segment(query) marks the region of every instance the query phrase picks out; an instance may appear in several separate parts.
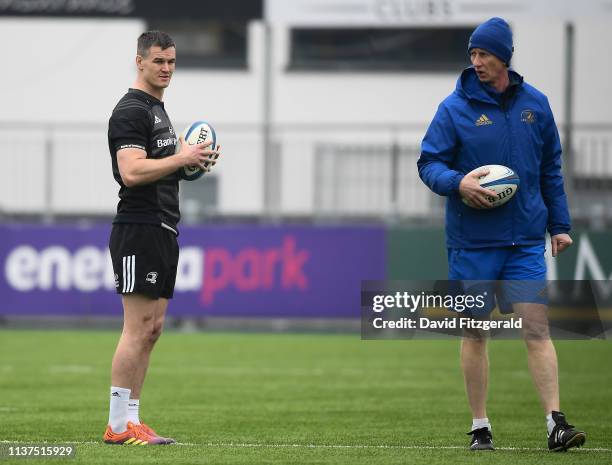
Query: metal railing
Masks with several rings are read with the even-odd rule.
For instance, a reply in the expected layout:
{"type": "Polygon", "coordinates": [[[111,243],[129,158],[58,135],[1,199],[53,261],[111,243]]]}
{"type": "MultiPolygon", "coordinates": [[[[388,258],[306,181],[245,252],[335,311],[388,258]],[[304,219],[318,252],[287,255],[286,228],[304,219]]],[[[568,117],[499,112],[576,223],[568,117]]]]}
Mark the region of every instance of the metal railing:
{"type": "MultiPolygon", "coordinates": [[[[225,157],[214,175],[198,185],[182,185],[183,212],[188,221],[197,222],[206,217],[284,217],[382,220],[398,219],[410,221],[442,221],[444,200],[430,192],[419,179],[416,164],[420,151],[420,142],[427,124],[402,125],[382,124],[285,124],[272,127],[268,156],[264,165],[262,137],[263,126],[255,124],[220,124],[216,131],[221,135],[225,157]]],[[[110,173],[105,124],[43,124],[0,123],[0,136],[6,141],[0,149],[5,175],[0,187],[0,218],[23,217],[53,221],[63,217],[112,216],[116,205],[117,187],[110,173]]],[[[580,124],[573,127],[574,150],[572,156],[564,157],[564,172],[574,218],[602,225],[612,219],[612,124],[580,124]]]]}

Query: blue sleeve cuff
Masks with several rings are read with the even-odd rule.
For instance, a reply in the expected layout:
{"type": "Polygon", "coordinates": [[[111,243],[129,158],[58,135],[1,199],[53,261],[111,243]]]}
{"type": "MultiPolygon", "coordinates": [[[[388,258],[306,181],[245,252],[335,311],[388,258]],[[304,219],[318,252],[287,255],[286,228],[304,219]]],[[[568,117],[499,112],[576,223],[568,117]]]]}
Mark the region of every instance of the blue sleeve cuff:
{"type": "Polygon", "coordinates": [[[452,192],[458,192],[459,190],[459,186],[461,182],[465,175],[461,172],[457,172],[453,177],[451,180],[451,184],[450,187],[452,192]]]}
{"type": "Polygon", "coordinates": [[[554,227],[548,228],[548,230],[550,235],[553,236],[560,234],[565,234],[569,232],[571,230],[570,229],[566,227],[556,226],[558,227],[554,227]]]}

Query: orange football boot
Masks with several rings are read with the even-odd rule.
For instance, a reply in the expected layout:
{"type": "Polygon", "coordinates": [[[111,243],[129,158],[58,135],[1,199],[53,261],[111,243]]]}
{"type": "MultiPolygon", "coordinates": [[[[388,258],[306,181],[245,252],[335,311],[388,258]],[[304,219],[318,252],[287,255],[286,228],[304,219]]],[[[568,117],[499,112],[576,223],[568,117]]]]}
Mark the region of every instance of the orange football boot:
{"type": "Polygon", "coordinates": [[[165,444],[172,444],[176,443],[176,440],[169,438],[163,437],[156,433],[154,430],[144,423],[141,422],[140,425],[134,425],[145,431],[145,433],[151,436],[162,440],[165,441],[165,444]]]}
{"type": "Polygon", "coordinates": [[[166,443],[161,438],[149,435],[145,430],[136,425],[131,422],[127,422],[127,431],[120,433],[114,433],[109,425],[108,425],[103,437],[105,444],[142,446],[147,445],[165,445],[166,443]]]}

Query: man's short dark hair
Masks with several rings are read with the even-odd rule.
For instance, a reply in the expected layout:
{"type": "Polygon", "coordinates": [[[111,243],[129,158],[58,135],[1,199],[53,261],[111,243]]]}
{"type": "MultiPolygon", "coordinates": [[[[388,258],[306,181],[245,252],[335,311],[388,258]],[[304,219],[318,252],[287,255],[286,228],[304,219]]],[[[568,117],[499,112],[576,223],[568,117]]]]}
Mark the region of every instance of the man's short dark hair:
{"type": "Polygon", "coordinates": [[[161,31],[154,30],[152,31],[146,31],[139,36],[137,43],[137,54],[143,57],[147,56],[151,47],[158,46],[163,50],[171,47],[175,47],[175,44],[172,38],[166,33],[161,31]]]}

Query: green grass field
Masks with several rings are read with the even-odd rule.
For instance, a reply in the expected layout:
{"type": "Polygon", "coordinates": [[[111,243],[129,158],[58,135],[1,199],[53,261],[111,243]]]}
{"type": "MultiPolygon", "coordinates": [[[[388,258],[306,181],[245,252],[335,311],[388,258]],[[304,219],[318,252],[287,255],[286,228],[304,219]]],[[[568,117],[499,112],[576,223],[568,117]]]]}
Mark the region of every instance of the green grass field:
{"type": "Polygon", "coordinates": [[[557,454],[546,451],[544,419],[526,367],[525,349],[521,341],[493,341],[491,345],[491,372],[489,416],[492,420],[497,452],[474,453],[467,450],[470,419],[458,363],[458,340],[420,341],[361,341],[357,335],[166,333],[157,345],[141,402],[141,417],[161,433],[177,438],[179,445],[162,447],[125,447],[104,445],[100,440],[107,420],[110,361],[118,335],[112,332],[78,331],[0,331],[0,441],[75,443],[78,457],[51,461],[36,459],[33,463],[136,464],[393,464],[397,463],[424,464],[535,464],[612,464],[612,426],[609,420],[612,402],[612,343],[603,341],[557,341],[560,366],[562,405],[570,422],[588,431],[586,448],[557,454]]]}

